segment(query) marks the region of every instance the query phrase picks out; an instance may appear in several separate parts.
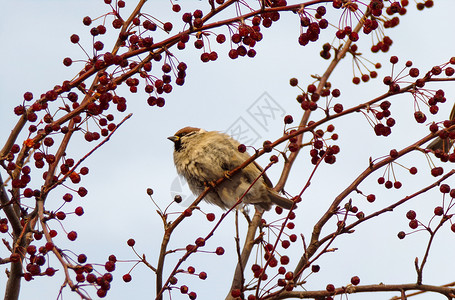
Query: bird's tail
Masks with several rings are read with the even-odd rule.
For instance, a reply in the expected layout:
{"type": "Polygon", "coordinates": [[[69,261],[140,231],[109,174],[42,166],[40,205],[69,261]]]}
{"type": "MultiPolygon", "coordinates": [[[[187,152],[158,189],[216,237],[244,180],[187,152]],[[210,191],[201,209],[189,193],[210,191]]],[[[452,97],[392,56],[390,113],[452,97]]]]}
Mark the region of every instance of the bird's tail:
{"type": "Polygon", "coordinates": [[[277,194],[273,193],[271,193],[270,196],[271,201],[275,204],[285,209],[290,209],[295,205],[293,201],[289,199],[282,197],[277,194]]]}

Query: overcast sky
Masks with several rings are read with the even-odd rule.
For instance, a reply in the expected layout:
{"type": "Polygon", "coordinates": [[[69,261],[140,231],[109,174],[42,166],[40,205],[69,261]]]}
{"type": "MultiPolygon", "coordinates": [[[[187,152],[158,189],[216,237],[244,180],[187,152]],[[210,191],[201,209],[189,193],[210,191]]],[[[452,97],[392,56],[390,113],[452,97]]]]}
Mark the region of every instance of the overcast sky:
{"type": "MultiPolygon", "coordinates": [[[[146,255],[151,264],[155,266],[162,235],[162,223],[145,191],[149,187],[154,189],[154,200],[164,209],[175,193],[190,196],[186,183],[178,178],[172,160],[172,144],[166,138],[182,127],[190,125],[207,129],[225,131],[241,124],[252,129],[250,144],[259,148],[265,139],[274,140],[282,135],[282,116],[292,114],[297,123],[303,113],[295,99],[300,90],[289,85],[289,78],[297,76],[303,88],[313,81],[311,75],[321,75],[329,63],[318,56],[323,43],[332,41],[332,35],[324,34],[319,42],[304,47],[298,46],[299,24],[298,15],[283,13],[279,22],[263,32],[264,38],[256,47],[257,55],[254,59],[242,58],[232,61],[227,57],[228,45],[212,45],[220,58],[215,62],[203,63],[198,59],[201,52],[188,45],[188,51],[174,51],[178,58],[188,64],[187,78],[184,87],[174,86],[173,92],[167,96],[164,108],[148,107],[146,93],[131,94],[125,91],[122,95],[127,98],[128,112],[134,114],[102,148],[84,162],[91,170],[81,183],[89,190],[89,195],[68,205],[68,211],[82,204],[86,213],[81,217],[70,215],[64,223],[66,231],[77,230],[78,242],[68,242],[62,233],[56,240],[60,247],[87,254],[90,262],[104,263],[112,252],[119,259],[134,259],[134,255],[126,244],[126,239],[135,238],[137,251],[146,255]],[[254,113],[267,103],[276,108],[266,121],[254,113]]],[[[95,18],[108,10],[102,1],[0,1],[0,34],[3,77],[0,83],[0,140],[5,140],[17,118],[12,109],[20,103],[24,92],[31,91],[37,96],[77,74],[81,63],[68,68],[62,65],[63,58],[84,59],[84,54],[79,47],[70,43],[69,38],[74,32],[80,35],[82,45],[90,47],[89,27],[82,26],[82,18],[87,15],[95,18]]],[[[362,284],[415,282],[413,262],[416,256],[422,257],[427,236],[423,233],[410,236],[401,242],[395,237],[399,230],[408,230],[405,212],[414,208],[426,222],[435,206],[440,205],[440,193],[433,193],[359,228],[354,235],[341,237],[334,245],[339,251],[323,256],[320,261],[322,271],[309,279],[306,289],[324,289],[327,283],[346,286],[352,276],[359,275],[362,284]]],[[[401,149],[429,132],[424,126],[417,126],[413,120],[413,97],[406,95],[393,98],[391,110],[397,121],[391,136],[386,139],[375,135],[365,118],[360,114],[334,122],[341,150],[335,165],[323,165],[314,178],[297,213],[295,234],[302,233],[308,237],[316,221],[335,197],[367,167],[368,159],[387,155],[392,148],[401,149]]],[[[437,1],[434,8],[419,12],[412,6],[397,28],[385,32],[395,41],[389,53],[374,55],[370,53],[371,38],[362,35],[359,48],[371,62],[381,61],[383,68],[379,70],[379,79],[357,86],[352,85],[352,64],[350,60],[343,61],[329,80],[343,94],[339,101],[347,108],[372,99],[387,90],[381,82],[391,69],[388,59],[392,54],[400,57],[399,69],[406,60],[412,60],[423,73],[434,65],[442,64],[454,55],[455,44],[449,22],[452,18],[455,4],[451,1],[437,1]]],[[[223,257],[203,253],[192,256],[183,267],[191,265],[209,274],[206,282],[186,275],[179,276],[179,283],[186,284],[198,294],[198,299],[222,298],[227,293],[236,261],[233,219],[232,215],[219,229],[217,235],[207,243],[206,249],[211,250],[222,245],[227,250],[223,257]]],[[[409,177],[405,170],[395,167],[403,183],[402,190],[386,191],[374,182],[384,171],[374,175],[360,187],[367,193],[376,193],[378,201],[370,206],[359,195],[351,195],[354,202],[366,211],[373,211],[417,190],[432,181],[424,156],[417,154],[399,161],[408,166],[417,165],[420,176],[409,177]]],[[[112,287],[106,299],[141,299],[155,292],[154,273],[141,265],[132,272],[133,282],[126,284],[120,279],[134,264],[129,262],[117,264],[112,287]]],[[[455,237],[447,227],[436,240],[424,281],[430,284],[444,284],[452,281],[455,262],[451,257],[455,244],[455,237]]],[[[195,213],[173,237],[168,249],[180,248],[207,234],[211,226],[200,213],[195,213]]],[[[63,278],[60,272],[52,278],[38,278],[22,286],[21,299],[56,299],[63,278]]],[[[299,193],[309,174],[308,153],[305,149],[297,161],[286,189],[291,194],[299,193]]],[[[171,12],[169,1],[149,1],[143,11],[165,20],[175,20],[173,33],[182,27],[179,15],[171,12]]],[[[75,138],[66,154],[78,160],[94,146],[75,138]]],[[[447,117],[454,101],[455,89],[447,84],[445,89],[448,101],[440,106],[440,119],[447,117]]],[[[60,188],[48,200],[48,210],[57,209],[66,190],[60,188]]],[[[182,11],[192,11],[199,3],[206,12],[208,6],[204,1],[174,1],[182,5],[182,11]]],[[[301,252],[301,244],[297,243],[288,250],[293,267],[301,252]]],[[[218,219],[222,212],[219,208],[202,204],[204,212],[214,212],[218,219]]],[[[268,172],[273,182],[277,181],[280,171],[278,167],[268,172]]],[[[168,271],[183,253],[179,252],[169,258],[168,271]]],[[[373,294],[368,299],[385,299],[394,295],[373,294]]],[[[79,299],[76,295],[65,289],[64,299],[79,299]]],[[[188,299],[176,291],[171,299],[188,299]]],[[[364,299],[366,295],[350,295],[349,299],[364,299]]],[[[271,212],[264,215],[268,221],[277,217],[271,212]]],[[[127,1],[127,9],[133,8],[137,1],[127,1]]],[[[436,295],[426,295],[424,299],[441,299],[436,295]]],[[[5,248],[0,248],[0,257],[7,256],[5,248]]],[[[174,205],[174,211],[181,211],[185,206],[174,205]]],[[[109,40],[104,40],[106,50],[112,46],[109,40]]],[[[264,165],[269,157],[263,157],[258,161],[264,165]]],[[[311,118],[316,120],[323,115],[317,113],[311,118]]],[[[431,89],[439,89],[444,85],[432,85],[431,89]]],[[[0,281],[3,287],[6,280],[3,274],[0,281]]],[[[119,122],[124,114],[116,114],[119,122]]]]}

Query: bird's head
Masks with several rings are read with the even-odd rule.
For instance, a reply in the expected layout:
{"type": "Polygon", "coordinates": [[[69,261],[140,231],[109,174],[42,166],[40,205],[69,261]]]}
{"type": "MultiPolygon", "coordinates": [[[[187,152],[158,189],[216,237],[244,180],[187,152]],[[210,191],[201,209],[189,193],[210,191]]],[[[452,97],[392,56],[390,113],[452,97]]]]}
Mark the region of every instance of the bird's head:
{"type": "Polygon", "coordinates": [[[205,132],[205,130],[199,128],[191,127],[184,127],[176,132],[173,136],[168,137],[168,139],[172,141],[174,143],[174,147],[175,151],[179,151],[187,138],[190,138],[202,132],[205,132]]]}

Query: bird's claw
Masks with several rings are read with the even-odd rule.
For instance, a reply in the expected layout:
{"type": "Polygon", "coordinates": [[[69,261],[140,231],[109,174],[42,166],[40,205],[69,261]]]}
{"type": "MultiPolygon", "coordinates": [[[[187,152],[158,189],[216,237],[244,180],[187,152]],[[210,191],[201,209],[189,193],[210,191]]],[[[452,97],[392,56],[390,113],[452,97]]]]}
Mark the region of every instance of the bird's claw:
{"type": "Polygon", "coordinates": [[[203,184],[206,188],[207,187],[215,188],[216,184],[215,181],[204,181],[203,184]]]}

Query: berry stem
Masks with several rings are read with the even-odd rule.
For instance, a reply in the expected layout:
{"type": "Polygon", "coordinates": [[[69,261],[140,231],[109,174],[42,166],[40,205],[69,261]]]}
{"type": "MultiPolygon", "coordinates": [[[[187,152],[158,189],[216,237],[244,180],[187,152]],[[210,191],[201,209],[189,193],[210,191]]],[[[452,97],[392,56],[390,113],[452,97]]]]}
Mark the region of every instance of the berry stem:
{"type": "MultiPolygon", "coordinates": [[[[320,94],[322,90],[325,86],[329,78],[333,71],[341,60],[345,57],[346,52],[348,52],[352,43],[351,39],[348,39],[342,49],[338,51],[328,67],[320,79],[315,93],[320,94]]],[[[277,191],[283,190],[289,176],[292,166],[298,155],[300,151],[300,147],[297,151],[293,152],[289,155],[288,159],[285,163],[282,173],[278,182],[274,189],[277,191]]],[[[299,129],[306,128],[308,121],[312,110],[306,110],[300,122],[299,129]]],[[[362,29],[364,22],[370,14],[369,8],[367,10],[353,31],[358,33],[362,29]]],[[[297,140],[298,145],[302,144],[303,138],[303,134],[296,134],[297,140]]]]}

